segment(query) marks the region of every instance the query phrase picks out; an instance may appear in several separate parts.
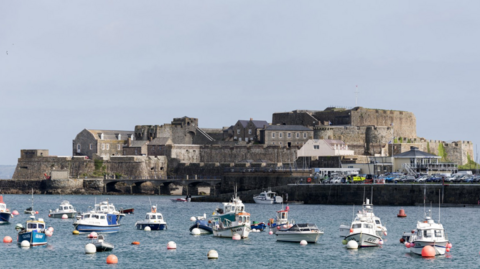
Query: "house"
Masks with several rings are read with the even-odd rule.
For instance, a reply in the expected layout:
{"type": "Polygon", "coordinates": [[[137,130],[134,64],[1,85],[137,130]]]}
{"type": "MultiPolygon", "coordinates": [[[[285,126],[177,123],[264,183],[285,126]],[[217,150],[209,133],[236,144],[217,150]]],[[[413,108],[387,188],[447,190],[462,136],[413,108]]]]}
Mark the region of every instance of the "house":
{"type": "Polygon", "coordinates": [[[310,139],[298,150],[297,155],[299,157],[314,157],[339,156],[354,156],[354,151],[348,149],[348,145],[346,145],[343,141],[339,140],[310,139]]]}
{"type": "Polygon", "coordinates": [[[78,133],[73,141],[72,146],[73,156],[86,156],[93,159],[96,155],[104,158],[108,158],[111,156],[123,155],[123,148],[127,143],[128,139],[134,140],[134,131],[106,130],[99,130],[85,129],[78,133]]]}
{"type": "Polygon", "coordinates": [[[167,137],[157,137],[147,144],[147,155],[149,156],[153,156],[157,157],[158,156],[163,156],[167,153],[166,148],[167,145],[171,145],[173,144],[171,139],[167,137]]]}
{"type": "Polygon", "coordinates": [[[290,147],[294,146],[299,147],[303,146],[308,140],[313,139],[313,130],[308,127],[301,125],[269,125],[264,129],[260,131],[260,143],[268,145],[278,145],[282,147],[290,147]]]}
{"type": "Polygon", "coordinates": [[[442,172],[455,173],[458,171],[458,167],[457,163],[445,163],[439,162],[441,156],[434,155],[427,152],[421,151],[416,147],[412,146],[409,151],[404,152],[393,156],[393,167],[394,171],[400,171],[405,172],[409,174],[415,175],[417,173],[438,173],[442,172]]]}
{"type": "Polygon", "coordinates": [[[147,150],[147,146],[149,142],[150,141],[142,140],[133,140],[135,141],[128,140],[127,145],[123,147],[123,155],[131,155],[146,156],[148,152],[147,150]]]}
{"type": "Polygon", "coordinates": [[[241,142],[241,141],[250,142],[259,142],[260,138],[260,131],[270,125],[267,121],[261,120],[253,120],[251,117],[250,120],[238,120],[236,124],[232,127],[233,135],[233,140],[241,142]]]}

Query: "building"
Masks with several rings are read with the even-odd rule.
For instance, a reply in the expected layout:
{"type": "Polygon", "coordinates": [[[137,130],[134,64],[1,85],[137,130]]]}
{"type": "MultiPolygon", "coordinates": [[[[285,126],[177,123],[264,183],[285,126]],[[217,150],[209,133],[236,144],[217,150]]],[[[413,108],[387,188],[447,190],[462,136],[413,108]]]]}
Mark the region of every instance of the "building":
{"type": "Polygon", "coordinates": [[[156,156],[154,157],[161,156],[165,156],[166,152],[166,148],[168,145],[172,145],[171,139],[167,137],[159,137],[161,138],[156,138],[147,144],[147,155],[150,156],[156,156]]]}
{"type": "Polygon", "coordinates": [[[149,142],[150,141],[138,140],[133,140],[135,141],[128,140],[128,141],[127,145],[123,147],[123,155],[127,156],[133,155],[142,156],[146,156],[148,152],[147,150],[147,146],[149,142]]]}
{"type": "Polygon", "coordinates": [[[299,147],[303,146],[309,139],[313,139],[313,130],[305,126],[299,125],[269,125],[264,129],[260,130],[260,143],[268,145],[277,145],[281,147],[287,147],[289,148],[294,146],[299,147]]]}
{"type": "Polygon", "coordinates": [[[439,173],[444,172],[455,173],[458,171],[458,167],[456,163],[446,162],[438,162],[442,157],[427,152],[421,151],[416,147],[412,146],[409,151],[404,152],[394,156],[393,167],[394,171],[404,172],[409,174],[426,173],[439,173]]]}
{"type": "Polygon", "coordinates": [[[310,157],[314,158],[332,156],[353,156],[355,151],[349,150],[347,145],[342,141],[338,140],[325,140],[311,139],[306,142],[297,152],[297,157],[310,157]]]}
{"type": "Polygon", "coordinates": [[[107,159],[111,156],[123,155],[123,147],[127,145],[128,139],[134,140],[134,132],[130,131],[110,130],[99,130],[83,129],[74,139],[72,144],[73,156],[86,156],[89,158],[93,158],[97,156],[102,157],[107,159]]]}
{"type": "Polygon", "coordinates": [[[265,128],[270,125],[267,121],[261,120],[253,120],[251,117],[250,120],[238,120],[236,124],[232,126],[233,136],[233,141],[237,141],[254,142],[260,142],[260,130],[265,128]]]}

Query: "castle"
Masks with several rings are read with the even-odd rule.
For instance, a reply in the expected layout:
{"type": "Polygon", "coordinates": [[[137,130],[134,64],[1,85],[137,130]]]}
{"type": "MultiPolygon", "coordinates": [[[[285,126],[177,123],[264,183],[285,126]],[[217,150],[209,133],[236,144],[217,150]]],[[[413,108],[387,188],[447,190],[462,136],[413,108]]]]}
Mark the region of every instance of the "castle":
{"type": "MultiPolygon", "coordinates": [[[[441,156],[443,161],[464,164],[473,156],[473,144],[469,141],[446,142],[418,137],[416,131],[416,118],[412,112],[376,109],[357,107],[349,109],[329,107],[322,111],[312,110],[296,110],[289,112],[273,113],[271,124],[264,120],[238,120],[229,127],[210,129],[199,128],[199,119],[190,117],[174,118],[170,124],[156,125],[136,125],[132,131],[83,129],[72,142],[72,157],[57,157],[58,163],[48,155],[48,151],[23,149],[13,179],[41,179],[52,169],[69,169],[70,177],[79,177],[97,172],[127,176],[162,177],[177,174],[189,174],[200,173],[221,174],[222,168],[235,166],[248,167],[252,166],[277,168],[295,166],[299,156],[306,157],[304,146],[315,147],[309,140],[328,140],[332,142],[321,144],[331,147],[343,147],[338,160],[348,155],[349,161],[358,159],[362,156],[390,156],[407,151],[413,146],[427,152],[441,156]],[[94,160],[102,160],[101,172],[95,164],[94,160]],[[53,165],[48,166],[43,163],[47,160],[53,165]]],[[[319,156],[309,156],[314,160],[319,156]]]]}

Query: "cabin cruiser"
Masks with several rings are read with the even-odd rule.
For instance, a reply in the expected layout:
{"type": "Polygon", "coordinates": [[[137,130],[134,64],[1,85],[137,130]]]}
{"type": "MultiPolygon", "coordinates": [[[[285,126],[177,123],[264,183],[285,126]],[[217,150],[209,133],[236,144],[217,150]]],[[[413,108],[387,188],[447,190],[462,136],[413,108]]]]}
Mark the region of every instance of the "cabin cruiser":
{"type": "Polygon", "coordinates": [[[153,230],[163,230],[167,229],[167,223],[164,221],[163,216],[161,213],[157,212],[157,208],[156,206],[152,206],[151,208],[151,212],[147,212],[144,220],[138,221],[134,224],[138,230],[144,230],[145,228],[146,227],[150,227],[152,231],[153,230]]]}
{"type": "Polygon", "coordinates": [[[17,239],[17,243],[20,244],[24,241],[28,241],[31,246],[47,245],[46,226],[45,221],[41,218],[36,220],[34,215],[31,215],[27,221],[25,227],[21,225],[17,225],[16,229],[19,230],[17,239]]]}
{"type": "MultiPolygon", "coordinates": [[[[378,236],[382,237],[387,235],[387,227],[383,226],[379,217],[374,215],[373,210],[373,204],[371,204],[369,199],[366,199],[365,203],[362,206],[362,210],[358,211],[355,220],[358,220],[362,218],[362,217],[371,218],[374,220],[376,233],[378,236]]],[[[340,237],[345,237],[349,235],[351,226],[342,224],[343,225],[340,225],[339,231],[340,237]]]]}
{"type": "Polygon", "coordinates": [[[115,209],[115,206],[107,201],[104,201],[98,204],[95,204],[95,208],[94,211],[99,213],[112,214],[117,215],[118,222],[126,215],[115,209]]]}
{"type": "Polygon", "coordinates": [[[382,239],[377,233],[376,225],[373,217],[361,216],[355,219],[352,223],[349,231],[349,235],[345,237],[346,242],[353,240],[357,242],[359,247],[376,247],[382,244],[382,239]]]}
{"type": "Polygon", "coordinates": [[[264,204],[279,204],[283,203],[283,199],[282,196],[277,196],[276,193],[269,190],[268,191],[264,191],[259,194],[260,195],[253,196],[253,201],[254,199],[255,203],[264,204]]]}
{"type": "Polygon", "coordinates": [[[431,210],[430,212],[430,216],[425,216],[424,222],[417,222],[416,230],[413,230],[408,242],[410,243],[410,252],[416,254],[421,255],[424,247],[428,245],[432,246],[435,250],[435,255],[444,255],[446,251],[447,245],[449,243],[447,235],[441,223],[435,223],[431,216],[431,210]]]}
{"type": "Polygon", "coordinates": [[[235,234],[239,234],[243,238],[247,238],[251,230],[250,214],[245,211],[245,207],[243,203],[237,195],[236,196],[236,190],[234,196],[231,201],[223,204],[223,209],[217,208],[213,214],[212,221],[212,227],[213,235],[217,237],[227,237],[231,238],[235,234]]]}
{"type": "Polygon", "coordinates": [[[288,225],[291,227],[284,228],[280,228],[276,233],[276,237],[277,241],[294,242],[299,242],[304,240],[310,243],[316,243],[320,236],[324,234],[322,230],[321,232],[315,224],[306,223],[304,224],[300,224],[288,225]]]}
{"type": "Polygon", "coordinates": [[[293,220],[289,221],[288,218],[289,208],[288,204],[284,210],[282,207],[282,210],[277,211],[277,215],[275,219],[270,219],[268,223],[269,229],[275,234],[277,230],[279,230],[280,229],[282,225],[287,225],[292,224],[295,222],[293,220]]]}
{"type": "Polygon", "coordinates": [[[114,233],[119,231],[120,225],[120,220],[117,214],[112,214],[93,211],[89,211],[91,212],[82,213],[79,217],[73,224],[76,230],[81,233],[88,233],[92,232],[103,233],[114,233]]]}
{"type": "Polygon", "coordinates": [[[195,222],[189,229],[189,230],[191,233],[194,228],[198,228],[200,230],[200,234],[212,234],[213,232],[212,226],[211,228],[205,214],[202,216],[198,216],[195,218],[195,222]]]}
{"type": "Polygon", "coordinates": [[[3,196],[0,196],[0,224],[5,224],[9,223],[10,218],[12,215],[10,211],[9,210],[3,200],[3,196]]]}
{"type": "Polygon", "coordinates": [[[63,201],[58,208],[54,211],[50,210],[49,215],[50,218],[62,218],[63,215],[67,215],[68,218],[74,218],[74,217],[77,213],[77,212],[71,204],[67,201],[63,201]]]}

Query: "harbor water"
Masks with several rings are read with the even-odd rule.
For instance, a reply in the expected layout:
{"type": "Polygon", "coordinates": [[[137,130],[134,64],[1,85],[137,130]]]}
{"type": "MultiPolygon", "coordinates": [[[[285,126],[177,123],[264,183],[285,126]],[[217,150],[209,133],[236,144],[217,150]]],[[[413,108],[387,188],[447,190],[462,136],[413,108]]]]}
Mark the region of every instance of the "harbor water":
{"type": "MultiPolygon", "coordinates": [[[[208,218],[220,203],[173,203],[170,196],[82,196],[34,195],[34,209],[40,212],[37,217],[44,218],[48,227],[52,226],[54,230],[53,236],[48,238],[48,245],[26,249],[19,248],[16,243],[17,234],[14,228],[16,223],[24,224],[28,216],[22,212],[31,205],[30,195],[4,195],[4,200],[10,210],[18,210],[21,214],[11,219],[11,225],[0,225],[0,237],[11,236],[14,241],[10,244],[1,243],[0,250],[1,268],[116,268],[294,268],[390,268],[394,266],[404,268],[476,268],[480,262],[480,244],[475,237],[480,228],[478,208],[461,208],[455,207],[441,208],[441,221],[453,246],[449,254],[431,259],[425,259],[411,253],[404,245],[399,243],[402,234],[415,228],[416,222],[423,219],[424,207],[375,206],[374,211],[389,231],[382,247],[356,250],[347,250],[343,244],[338,229],[340,224],[350,224],[354,211],[361,210],[361,201],[355,206],[313,205],[291,204],[289,217],[299,223],[315,223],[324,233],[316,244],[301,246],[297,243],[276,242],[275,235],[269,235],[267,230],[260,233],[251,233],[248,239],[237,241],[229,239],[215,238],[211,235],[193,236],[189,234],[189,228],[192,224],[190,217],[206,214],[208,218]],[[85,245],[91,241],[85,234],[73,235],[73,220],[51,219],[47,217],[49,209],[55,210],[63,200],[69,200],[78,211],[86,211],[95,204],[95,198],[97,202],[108,200],[118,208],[135,208],[135,214],[127,215],[122,221],[120,232],[106,235],[106,241],[112,243],[115,247],[114,251],[85,255],[85,245]],[[163,215],[168,225],[168,230],[147,232],[135,229],[135,222],[144,218],[146,212],[150,210],[149,198],[163,215]],[[106,265],[106,258],[111,253],[118,257],[118,265],[106,265]],[[207,254],[210,249],[216,250],[219,256],[219,260],[207,260],[207,254]],[[168,241],[174,241],[177,245],[177,250],[167,250],[168,241]],[[398,211],[404,208],[408,218],[397,218],[398,211]],[[139,241],[141,245],[132,245],[132,241],[139,241]]],[[[252,221],[266,222],[275,216],[275,211],[281,209],[281,205],[246,204],[246,211],[250,213],[252,221]]],[[[436,222],[439,216],[438,204],[433,203],[432,215],[436,222]]]]}

